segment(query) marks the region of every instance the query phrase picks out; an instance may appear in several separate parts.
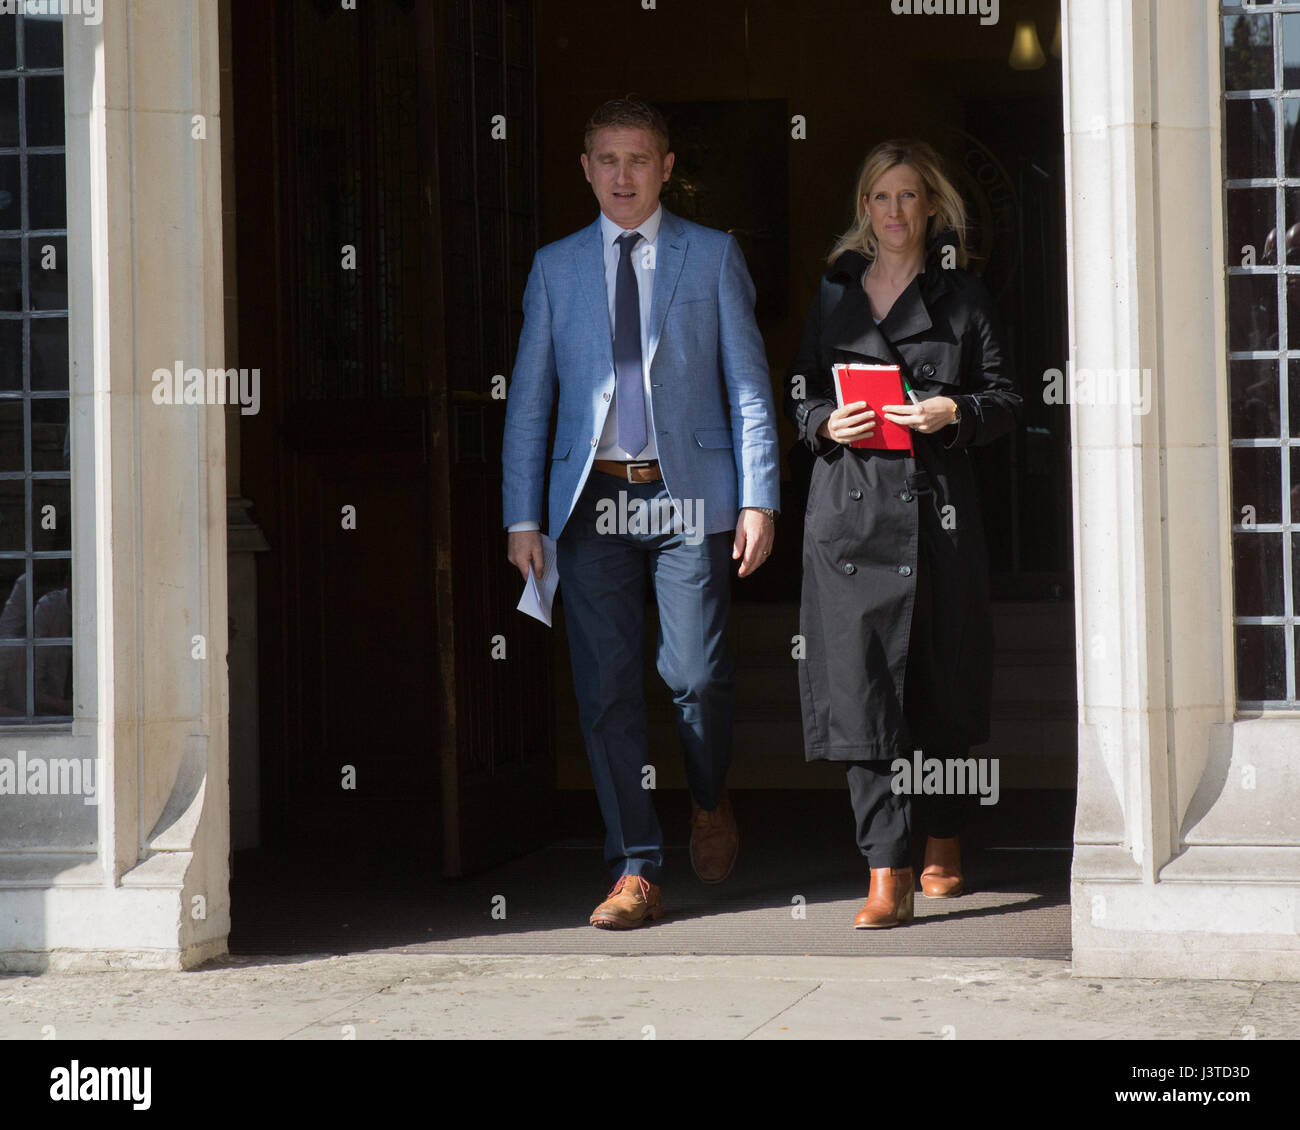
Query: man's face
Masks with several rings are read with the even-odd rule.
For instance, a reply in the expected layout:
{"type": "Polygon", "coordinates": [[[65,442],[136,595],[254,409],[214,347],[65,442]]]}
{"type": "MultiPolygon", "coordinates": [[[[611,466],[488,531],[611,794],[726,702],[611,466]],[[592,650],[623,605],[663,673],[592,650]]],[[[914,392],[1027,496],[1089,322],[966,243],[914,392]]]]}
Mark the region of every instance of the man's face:
{"type": "Polygon", "coordinates": [[[657,139],[651,132],[640,128],[603,127],[593,136],[590,152],[581,155],[581,163],[587,180],[592,186],[602,212],[612,221],[627,230],[634,229],[652,214],[658,206],[661,187],[670,177],[675,155],[661,153],[657,139]]]}

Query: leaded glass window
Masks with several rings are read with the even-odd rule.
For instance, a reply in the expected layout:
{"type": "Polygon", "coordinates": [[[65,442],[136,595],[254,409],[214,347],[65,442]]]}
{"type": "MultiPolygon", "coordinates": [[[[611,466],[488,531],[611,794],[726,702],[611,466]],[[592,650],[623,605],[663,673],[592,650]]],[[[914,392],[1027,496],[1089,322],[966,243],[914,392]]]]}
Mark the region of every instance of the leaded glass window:
{"type": "Polygon", "coordinates": [[[1250,709],[1298,707],[1296,659],[1300,646],[1296,601],[1300,583],[1300,449],[1300,131],[1300,3],[1236,2],[1221,4],[1228,334],[1233,583],[1238,707],[1250,709]]]}
{"type": "Polygon", "coordinates": [[[27,15],[19,5],[16,14],[0,14],[0,724],[70,720],[72,712],[71,554],[67,220],[66,216],[63,37],[61,17],[27,15]]]}

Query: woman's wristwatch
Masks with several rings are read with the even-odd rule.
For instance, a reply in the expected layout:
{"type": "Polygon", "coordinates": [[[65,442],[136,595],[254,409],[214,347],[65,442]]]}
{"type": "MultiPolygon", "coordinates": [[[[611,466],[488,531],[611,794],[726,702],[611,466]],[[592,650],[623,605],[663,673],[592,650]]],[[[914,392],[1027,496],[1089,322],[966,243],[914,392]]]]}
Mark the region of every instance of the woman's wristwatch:
{"type": "Polygon", "coordinates": [[[961,413],[960,404],[954,400],[954,418],[951,424],[956,425],[960,423],[961,413]]]}

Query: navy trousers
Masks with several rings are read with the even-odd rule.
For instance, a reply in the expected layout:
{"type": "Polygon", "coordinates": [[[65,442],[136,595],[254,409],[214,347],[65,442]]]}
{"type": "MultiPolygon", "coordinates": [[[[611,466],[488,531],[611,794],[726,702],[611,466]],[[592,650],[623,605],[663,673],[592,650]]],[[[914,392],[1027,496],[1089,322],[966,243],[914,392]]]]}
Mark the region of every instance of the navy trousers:
{"type": "Polygon", "coordinates": [[[658,883],[663,865],[663,838],[644,770],[650,765],[643,674],[647,582],[653,587],[660,618],[656,652],[658,672],[672,692],[690,792],[702,809],[716,809],[731,759],[734,706],[734,666],[724,634],[730,598],[731,532],[707,534],[658,521],[645,531],[618,520],[640,498],[652,512],[663,516],[669,496],[662,482],[633,483],[593,470],[557,544],[557,563],[580,722],[606,831],[605,860],[613,878],[631,872],[658,883]]]}

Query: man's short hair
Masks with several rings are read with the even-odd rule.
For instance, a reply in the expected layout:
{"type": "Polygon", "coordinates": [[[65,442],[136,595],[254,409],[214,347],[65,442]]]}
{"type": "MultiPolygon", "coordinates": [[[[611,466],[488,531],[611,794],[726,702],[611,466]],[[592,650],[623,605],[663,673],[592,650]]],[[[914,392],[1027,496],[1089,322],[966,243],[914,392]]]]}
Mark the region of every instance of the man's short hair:
{"type": "Polygon", "coordinates": [[[633,129],[643,129],[653,134],[662,147],[662,154],[669,152],[669,138],[667,122],[662,114],[650,104],[630,96],[625,98],[609,100],[595,110],[586,123],[584,139],[584,151],[590,154],[594,136],[600,129],[610,127],[633,129]]]}

